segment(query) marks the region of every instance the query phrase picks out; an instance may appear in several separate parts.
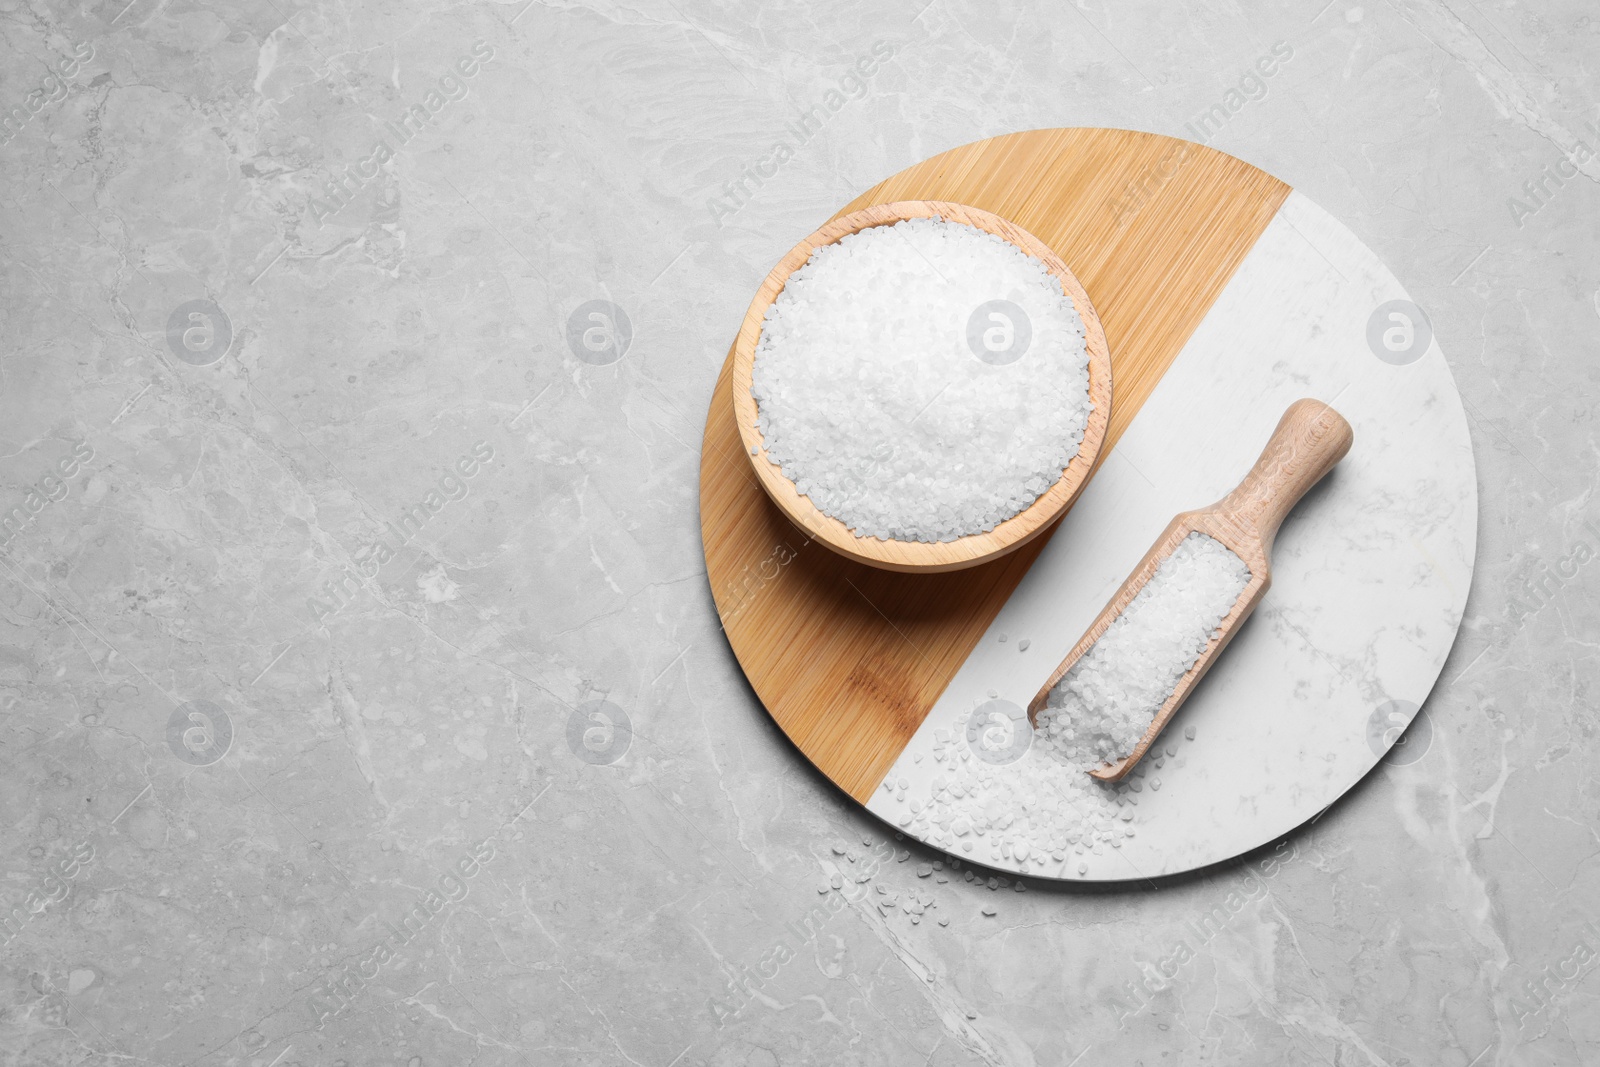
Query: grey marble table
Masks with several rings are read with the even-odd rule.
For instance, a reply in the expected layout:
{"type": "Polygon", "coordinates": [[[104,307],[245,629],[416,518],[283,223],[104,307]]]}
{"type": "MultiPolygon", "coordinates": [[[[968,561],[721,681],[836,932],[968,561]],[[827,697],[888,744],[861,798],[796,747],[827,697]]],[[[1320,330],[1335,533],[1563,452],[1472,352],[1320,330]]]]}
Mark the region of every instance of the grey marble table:
{"type": "Polygon", "coordinates": [[[1600,14],[1579,3],[1400,0],[1368,5],[933,3],[350,4],[0,1],[0,968],[0,1063],[8,1067],[442,1067],[463,1064],[1584,1064],[1600,1058],[1600,922],[1595,629],[1600,192],[1600,14]],[[1004,886],[892,832],[811,770],[757,703],[719,631],[701,560],[696,493],[701,425],[717,368],[758,279],[787,247],[868,185],[938,151],[1012,129],[1123,126],[1207,141],[1290,182],[1376,253],[1429,317],[1466,410],[1478,473],[1477,563],[1460,637],[1406,742],[1311,825],[1222,867],[1150,883],[1004,886]]]}

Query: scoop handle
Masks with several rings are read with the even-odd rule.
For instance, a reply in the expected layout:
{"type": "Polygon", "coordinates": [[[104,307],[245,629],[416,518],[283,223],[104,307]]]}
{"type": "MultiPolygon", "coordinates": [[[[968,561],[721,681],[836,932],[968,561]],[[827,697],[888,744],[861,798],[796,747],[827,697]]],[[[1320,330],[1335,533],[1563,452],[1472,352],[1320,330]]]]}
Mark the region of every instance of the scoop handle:
{"type": "Polygon", "coordinates": [[[1353,442],[1353,432],[1347,421],[1324,401],[1303,398],[1289,406],[1253,468],[1241,482],[1215,509],[1260,537],[1264,551],[1268,552],[1284,518],[1301,498],[1347,454],[1353,442]]]}

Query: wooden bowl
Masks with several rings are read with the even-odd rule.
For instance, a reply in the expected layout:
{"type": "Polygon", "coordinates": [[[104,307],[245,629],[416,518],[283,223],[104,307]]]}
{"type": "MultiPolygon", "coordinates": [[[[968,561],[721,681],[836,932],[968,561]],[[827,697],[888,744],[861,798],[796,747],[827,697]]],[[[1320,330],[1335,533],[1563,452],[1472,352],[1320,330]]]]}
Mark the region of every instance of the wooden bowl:
{"type": "Polygon", "coordinates": [[[783,257],[766,278],[749,307],[736,340],[732,368],[732,395],[735,417],[746,455],[763,487],[789,519],[812,539],[847,557],[872,566],[902,572],[936,572],[962,569],[993,560],[1030,542],[1064,514],[1082,490],[1099,453],[1108,427],[1112,390],[1111,365],[1103,327],[1085,291],[1066,264],[1040,240],[1013,223],[978,208],[942,201],[903,201],[870,207],[839,217],[801,241],[783,257]],[[765,315],[793,272],[800,268],[817,248],[870,227],[935,216],[972,226],[1003,238],[1044,263],[1072,301],[1084,325],[1089,362],[1089,394],[1093,404],[1079,451],[1052,486],[1026,509],[988,531],[945,542],[918,542],[857,536],[846,524],[816,508],[767,456],[751,388],[755,353],[765,315]]]}

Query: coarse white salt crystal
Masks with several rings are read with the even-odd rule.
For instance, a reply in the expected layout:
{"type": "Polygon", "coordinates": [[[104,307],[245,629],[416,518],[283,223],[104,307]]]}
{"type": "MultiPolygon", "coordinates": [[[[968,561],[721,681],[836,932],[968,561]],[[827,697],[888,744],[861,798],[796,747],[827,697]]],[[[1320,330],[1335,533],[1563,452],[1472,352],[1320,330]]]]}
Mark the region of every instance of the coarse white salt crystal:
{"type": "MultiPolygon", "coordinates": [[[[1235,554],[1207,536],[1197,534],[1181,543],[1119,619],[1081,661],[1094,657],[1093,695],[1108,702],[1089,704],[1078,694],[1041,710],[1029,746],[1012,762],[997,764],[973,756],[964,731],[935,730],[933,753],[948,770],[916,792],[924,804],[916,819],[916,832],[937,847],[972,852],[975,839],[984,838],[995,860],[1009,855],[1017,866],[1057,877],[1087,873],[1086,851],[1098,856],[1134,834],[1136,804],[1145,784],[1134,779],[1110,787],[1083,773],[1105,760],[1128,754],[1180,677],[1191,667],[1248,583],[1248,570],[1235,554]]],[[[1009,751],[1004,738],[992,751],[1009,751]]],[[[1028,729],[1025,719],[1012,728],[1028,729]]]]}
{"type": "Polygon", "coordinates": [[[1251,579],[1248,567],[1236,554],[1210,536],[1195,531],[1178,544],[1112,624],[1049,693],[1048,708],[1039,712],[1038,724],[1074,763],[1093,759],[1108,762],[1131,753],[1168,697],[1204,652],[1251,579]]]}
{"type": "Polygon", "coordinates": [[[1079,451],[1091,409],[1085,327],[1069,296],[1043,263],[1004,239],[967,225],[938,219],[915,219],[867,229],[815,250],[767,310],[754,357],[751,386],[767,456],[816,506],[864,537],[931,542],[987,531],[1029,507],[1057,481],[1079,451]]]}

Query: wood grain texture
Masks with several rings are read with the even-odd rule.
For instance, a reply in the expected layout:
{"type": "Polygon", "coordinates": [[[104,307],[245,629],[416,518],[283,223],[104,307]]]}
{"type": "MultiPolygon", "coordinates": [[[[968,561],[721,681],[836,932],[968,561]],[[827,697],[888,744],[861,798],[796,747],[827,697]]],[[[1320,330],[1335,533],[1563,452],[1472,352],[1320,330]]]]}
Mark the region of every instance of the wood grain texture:
{"type": "Polygon", "coordinates": [[[1212,505],[1176,516],[1034,697],[1027,710],[1030,723],[1036,724],[1038,713],[1047,706],[1049,693],[1103,635],[1139,593],[1160,566],[1191,533],[1206,533],[1237,555],[1249,569],[1250,580],[1200,656],[1174,687],[1131,753],[1089,772],[1103,781],[1118,782],[1138,764],[1265,595],[1271,584],[1271,548],[1281,523],[1296,503],[1347,454],[1354,440],[1351,426],[1337,411],[1319,400],[1302,399],[1289,406],[1252,469],[1226,497],[1212,505]]]}
{"type": "Polygon", "coordinates": [[[1083,287],[1062,259],[1027,231],[991,213],[956,203],[921,200],[871,206],[836,218],[797,244],[769,273],[747,311],[734,347],[731,397],[742,441],[758,480],[786,516],[811,539],[853,560],[896,571],[928,573],[961,569],[993,560],[1028,543],[1064,515],[1087,482],[1104,439],[1112,406],[1112,373],[1104,331],[1083,287]],[[970,225],[1007,240],[1043,262],[1060,284],[1083,321],[1088,358],[1088,391],[1092,407],[1078,452],[1054,484],[1026,509],[990,530],[945,542],[900,541],[857,536],[848,526],[817,508],[768,457],[752,390],[754,361],[765,314],[782,291],[790,275],[806,263],[815,249],[869,228],[929,216],[970,225]]]}
{"type": "MultiPolygon", "coordinates": [[[[702,452],[701,518],[708,577],[731,646],[757,694],[782,729],[820,770],[858,800],[866,800],[1042,548],[1051,531],[1005,557],[970,569],[936,574],[899,574],[858,564],[816,544],[786,519],[760,486],[744,452],[731,406],[731,348],[711,401],[702,452]]],[[[901,200],[946,200],[971,205],[1007,218],[1042,240],[1072,268],[1098,312],[1108,340],[1117,392],[1100,464],[1290,191],[1287,185],[1237,159],[1193,143],[1132,131],[1081,128],[1024,132],[970,144],[917,164],[869,190],[838,214],[901,200]]]]}

